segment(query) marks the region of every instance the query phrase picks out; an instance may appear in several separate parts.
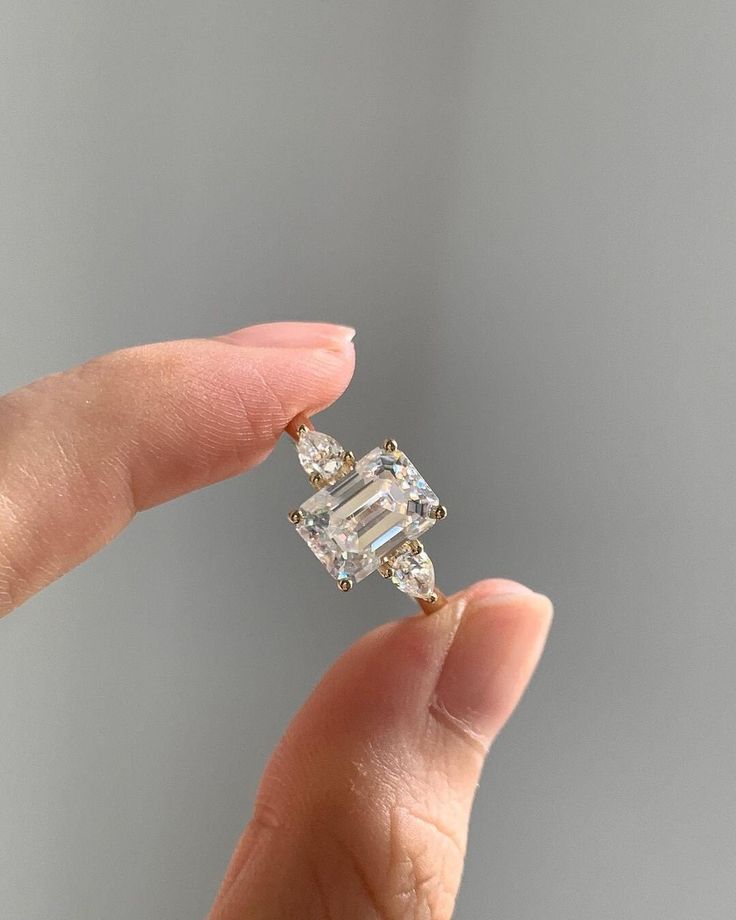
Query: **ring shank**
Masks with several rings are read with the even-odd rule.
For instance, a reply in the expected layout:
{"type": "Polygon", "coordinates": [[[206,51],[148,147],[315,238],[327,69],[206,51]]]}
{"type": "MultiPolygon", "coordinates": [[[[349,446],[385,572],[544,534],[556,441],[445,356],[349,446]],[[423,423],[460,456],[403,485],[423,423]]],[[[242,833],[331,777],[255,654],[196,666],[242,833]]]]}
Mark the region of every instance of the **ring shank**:
{"type": "Polygon", "coordinates": [[[437,596],[436,600],[429,601],[429,600],[421,598],[417,598],[418,603],[425,615],[430,615],[437,612],[447,604],[447,598],[442,591],[435,587],[435,591],[434,592],[437,596]]]}

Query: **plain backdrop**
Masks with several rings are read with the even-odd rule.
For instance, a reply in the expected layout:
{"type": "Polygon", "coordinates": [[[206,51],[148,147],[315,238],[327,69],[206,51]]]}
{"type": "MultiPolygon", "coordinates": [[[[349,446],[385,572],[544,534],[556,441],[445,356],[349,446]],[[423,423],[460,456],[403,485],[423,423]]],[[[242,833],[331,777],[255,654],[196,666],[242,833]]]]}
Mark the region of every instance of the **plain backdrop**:
{"type": "MultiPolygon", "coordinates": [[[[287,318],[333,320],[357,325],[358,368],[353,386],[319,422],[358,454],[395,435],[450,508],[450,518],[427,538],[446,591],[490,574],[516,578],[553,597],[557,613],[546,655],[524,703],[492,751],[474,810],[466,875],[455,915],[462,920],[728,920],[736,911],[735,652],[736,6],[729,0],[496,0],[490,3],[369,0],[157,0],[0,0],[0,390],[112,349],[149,340],[215,334],[253,322],[287,318]]],[[[305,496],[305,482],[288,443],[254,472],[145,513],[113,544],[0,624],[0,915],[17,920],[193,920],[204,917],[246,818],[265,759],[294,711],[330,662],[364,630],[413,608],[376,577],[342,597],[291,530],[284,512],[305,496]]]]}

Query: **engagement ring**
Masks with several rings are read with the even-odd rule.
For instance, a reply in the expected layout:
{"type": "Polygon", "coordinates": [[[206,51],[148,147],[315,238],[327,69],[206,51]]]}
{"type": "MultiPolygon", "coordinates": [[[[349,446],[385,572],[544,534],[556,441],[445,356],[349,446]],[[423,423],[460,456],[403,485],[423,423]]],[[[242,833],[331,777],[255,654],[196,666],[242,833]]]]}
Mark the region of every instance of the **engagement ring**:
{"type": "Polygon", "coordinates": [[[376,570],[400,590],[416,599],[426,613],[433,613],[446,600],[435,585],[434,566],[418,538],[448,513],[415,467],[392,438],[357,460],[351,451],[347,451],[331,436],[314,430],[310,421],[302,417],[292,423],[287,430],[295,442],[300,463],[317,492],[287,515],[297,531],[343,592],[351,590],[357,583],[376,570]]]}

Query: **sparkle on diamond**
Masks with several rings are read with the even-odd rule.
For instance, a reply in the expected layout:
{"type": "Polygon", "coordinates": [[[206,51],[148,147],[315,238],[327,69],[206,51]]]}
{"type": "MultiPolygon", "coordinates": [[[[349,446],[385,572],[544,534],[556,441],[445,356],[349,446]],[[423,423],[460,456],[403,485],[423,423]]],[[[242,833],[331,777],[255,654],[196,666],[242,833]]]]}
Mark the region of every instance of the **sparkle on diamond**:
{"type": "Polygon", "coordinates": [[[305,501],[299,509],[303,519],[296,529],[334,579],[350,578],[358,582],[377,569],[383,557],[398,547],[406,540],[418,537],[436,523],[432,513],[439,505],[438,498],[403,452],[376,448],[356,462],[354,470],[337,483],[324,488],[305,501]]]}
{"type": "Polygon", "coordinates": [[[402,553],[396,558],[392,560],[392,581],[399,590],[414,597],[428,598],[432,595],[435,585],[435,578],[433,565],[429,556],[423,551],[417,552],[411,549],[402,553]]]}

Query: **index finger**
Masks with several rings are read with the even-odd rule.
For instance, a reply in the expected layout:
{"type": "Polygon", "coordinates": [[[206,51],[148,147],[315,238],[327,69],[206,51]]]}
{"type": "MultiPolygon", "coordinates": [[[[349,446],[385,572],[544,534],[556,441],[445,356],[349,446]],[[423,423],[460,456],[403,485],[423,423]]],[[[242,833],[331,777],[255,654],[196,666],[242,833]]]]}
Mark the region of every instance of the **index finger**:
{"type": "Polygon", "coordinates": [[[60,374],[45,378],[0,398],[0,616],[103,546],[129,522],[136,511],[241,472],[263,460],[293,416],[319,411],[337,399],[347,386],[354,370],[353,329],[327,324],[281,323],[250,327],[214,340],[187,340],[148,345],[119,351],[60,374]]]}

